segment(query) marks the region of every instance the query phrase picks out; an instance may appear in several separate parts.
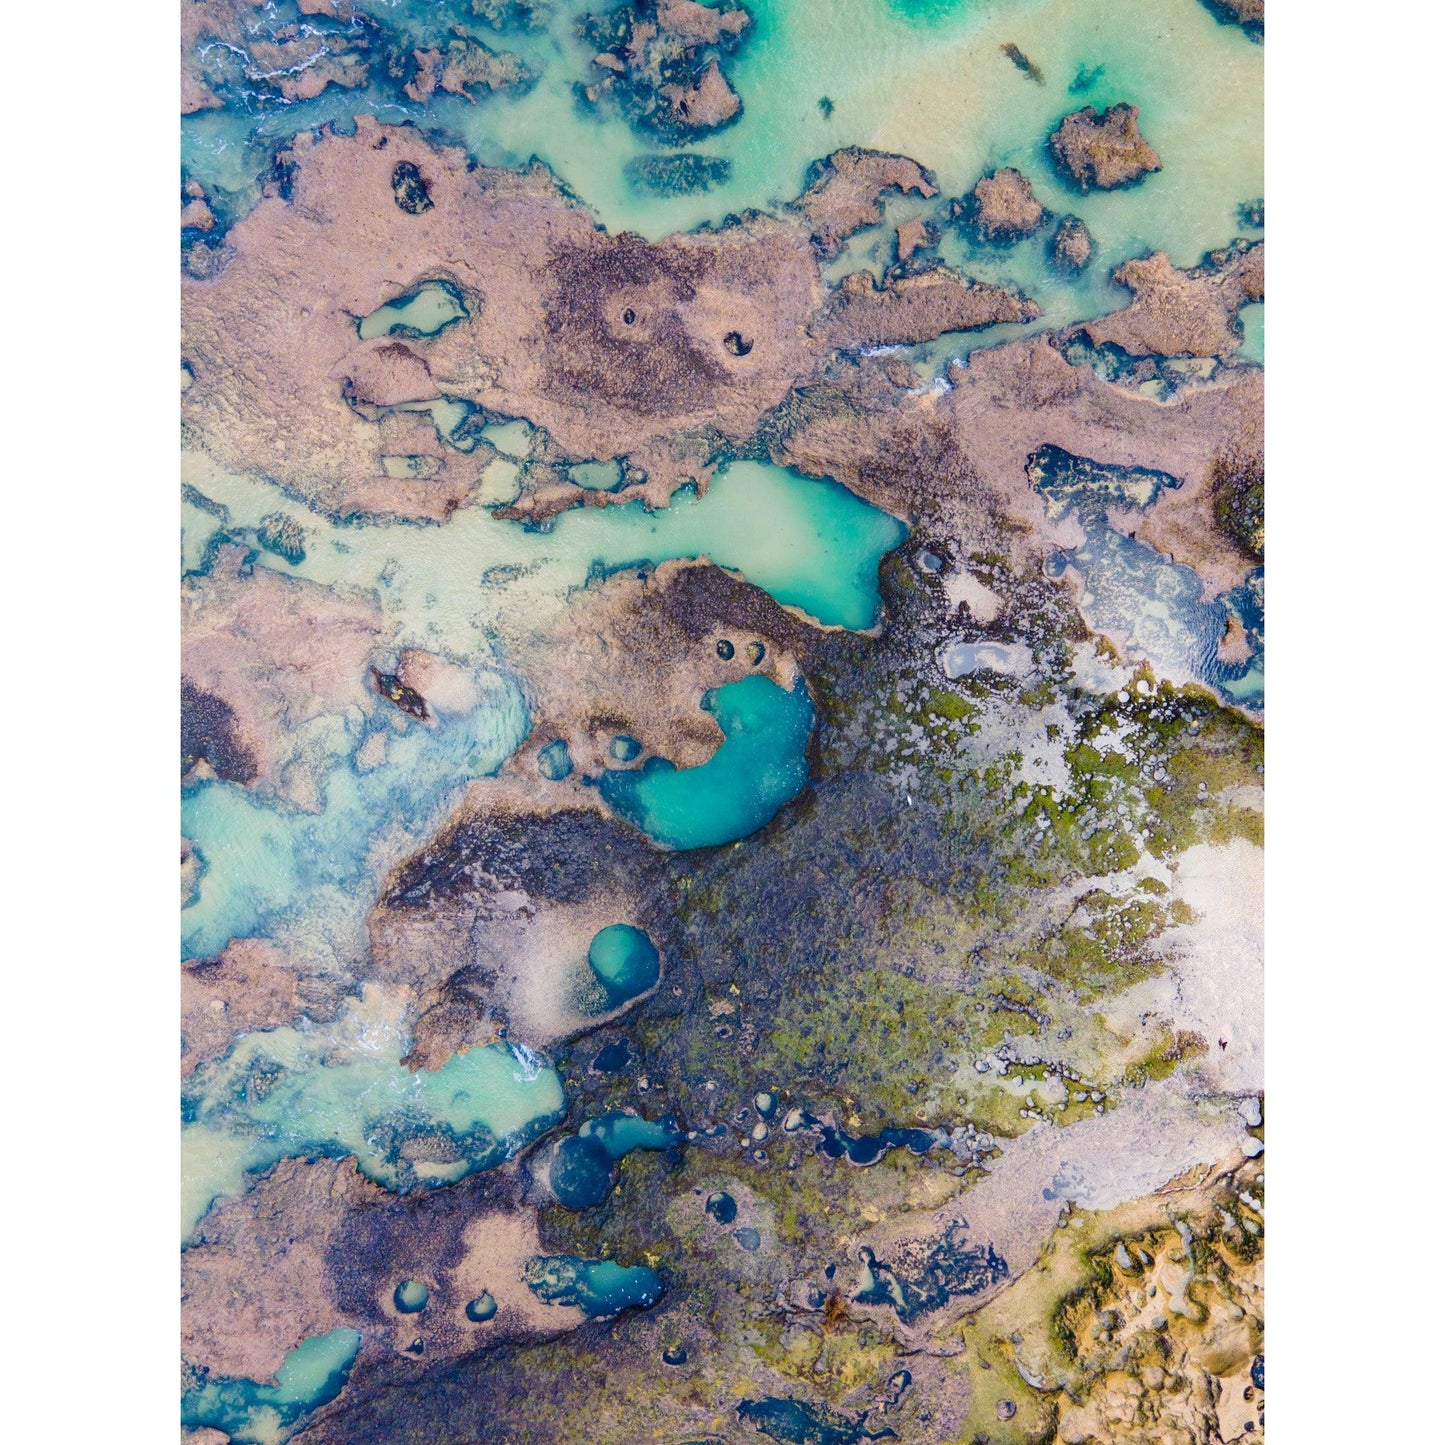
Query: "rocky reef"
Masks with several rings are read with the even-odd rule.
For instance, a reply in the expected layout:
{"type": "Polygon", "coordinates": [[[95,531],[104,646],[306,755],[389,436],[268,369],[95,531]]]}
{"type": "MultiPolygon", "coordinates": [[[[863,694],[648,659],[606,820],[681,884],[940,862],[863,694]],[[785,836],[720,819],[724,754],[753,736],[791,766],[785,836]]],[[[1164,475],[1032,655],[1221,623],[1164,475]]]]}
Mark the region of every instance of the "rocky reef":
{"type": "Polygon", "coordinates": [[[1139,131],[1137,107],[1120,101],[1101,113],[1092,105],[1066,115],[1049,137],[1049,151],[1060,174],[1083,195],[1095,190],[1111,190],[1137,183],[1149,174],[1163,169],[1161,159],[1139,131]]]}
{"type": "Polygon", "coordinates": [[[1029,179],[1015,168],[1003,168],[982,177],[964,201],[955,203],[954,216],[970,231],[984,241],[992,243],[1011,243],[1031,235],[1044,224],[1046,213],[1035,197],[1029,179]]]}
{"type": "Polygon", "coordinates": [[[878,192],[893,186],[934,193],[914,162],[862,152],[833,157],[793,209],[655,243],[603,233],[545,171],[477,171],[460,152],[434,149],[409,127],[389,128],[359,117],[355,135],[298,136],[290,153],[288,195],[272,194],[229,232],[230,260],[218,274],[186,281],[183,353],[193,381],[182,396],[183,414],[222,465],[263,475],[336,517],[364,513],[440,521],[471,495],[497,453],[484,435],[487,421],[523,417],[548,434],[563,458],[622,457],[657,506],[684,480],[706,481],[718,444],[739,443],[837,348],[917,342],[948,332],[1033,317],[1038,309],[1014,292],[939,269],[876,286],[862,273],[829,295],[815,255],[881,215],[878,192]],[[358,338],[360,321],[426,282],[444,282],[464,302],[466,318],[431,336],[358,338]],[[237,368],[230,361],[231,340],[243,329],[257,365],[237,368]],[[395,276],[394,253],[407,257],[400,285],[395,276]],[[282,253],[297,259],[282,272],[272,262],[282,253]]]}
{"type": "MultiPolygon", "coordinates": [[[[829,60],[795,94],[764,96],[752,61],[809,15],[661,0],[606,7],[464,0],[421,13],[307,0],[292,10],[201,0],[182,17],[191,155],[245,117],[256,190],[182,180],[182,1420],[191,1445],[470,1440],[924,1445],[1263,1438],[1263,241],[1236,238],[1234,212],[1256,179],[1200,206],[1221,233],[1186,268],[1142,180],[1162,167],[1131,103],[1055,115],[1067,69],[1023,23],[979,52],[1020,107],[1017,134],[895,154],[905,135],[829,60]],[[758,114],[792,115],[816,158],[758,182],[758,114]],[[539,115],[597,164],[593,191],[540,161],[539,115]]],[[[869,24],[918,51],[924,102],[964,25],[893,13],[869,24]]],[[[1079,59],[1071,105],[1100,95],[1103,51],[1079,59]]],[[[1263,202],[1244,202],[1241,233],[1263,231],[1263,202]]]]}
{"type": "Polygon", "coordinates": [[[739,117],[743,103],[725,75],[724,64],[745,36],[752,19],[747,9],[731,0],[713,7],[688,0],[625,0],[610,11],[585,17],[580,23],[581,34],[596,50],[592,69],[600,76],[580,89],[590,105],[615,104],[636,128],[670,142],[710,135],[739,117]]]}
{"type": "Polygon", "coordinates": [[[1115,271],[1114,279],[1135,294],[1132,303],[1123,309],[1081,324],[1080,329],[1096,346],[1114,345],[1127,354],[1200,357],[1227,356],[1238,350],[1242,337],[1237,318],[1243,306],[1264,300],[1264,241],[1241,242],[1209,255],[1195,268],[1179,269],[1162,253],[1126,262],[1115,271]]]}

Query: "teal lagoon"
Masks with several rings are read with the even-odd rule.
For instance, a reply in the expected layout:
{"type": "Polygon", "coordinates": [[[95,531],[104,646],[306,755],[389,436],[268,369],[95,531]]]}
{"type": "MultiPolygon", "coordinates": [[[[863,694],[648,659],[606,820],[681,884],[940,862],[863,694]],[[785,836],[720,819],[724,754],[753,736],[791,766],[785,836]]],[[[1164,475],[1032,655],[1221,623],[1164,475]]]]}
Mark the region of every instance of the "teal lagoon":
{"type": "Polygon", "coordinates": [[[794,607],[821,624],[866,631],[877,623],[881,607],[877,574],[881,559],[907,536],[906,525],[829,478],[812,478],[770,463],[735,461],[721,466],[702,497],[690,486],[675,492],[668,507],[649,511],[641,501],[603,508],[580,508],[558,515],[550,530],[562,552],[585,548],[593,559],[593,571],[600,575],[679,558],[706,558],[760,586],[784,606],[794,607]]]}
{"type": "Polygon", "coordinates": [[[708,763],[681,771],[665,759],[652,759],[636,770],[606,770],[596,783],[607,806],[663,847],[678,850],[717,846],[743,838],[759,830],[808,785],[809,773],[806,751],[816,712],[802,677],[790,692],[763,675],[752,675],[707,692],[700,705],[716,717],[725,739],[708,763]]]}

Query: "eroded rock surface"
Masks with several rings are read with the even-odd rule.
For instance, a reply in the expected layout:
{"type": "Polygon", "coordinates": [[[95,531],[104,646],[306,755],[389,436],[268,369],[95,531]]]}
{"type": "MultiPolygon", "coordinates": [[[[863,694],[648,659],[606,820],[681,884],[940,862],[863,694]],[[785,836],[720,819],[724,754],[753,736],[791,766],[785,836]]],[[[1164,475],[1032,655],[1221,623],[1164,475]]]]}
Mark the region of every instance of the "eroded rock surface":
{"type": "Polygon", "coordinates": [[[1130,185],[1163,168],[1160,158],[1138,129],[1138,107],[1120,102],[1101,113],[1091,105],[1066,116],[1049,138],[1050,152],[1059,171],[1082,193],[1098,190],[1110,190],[1130,185]]]}
{"type": "Polygon", "coordinates": [[[1134,355],[1189,356],[1229,356],[1239,349],[1242,338],[1237,316],[1244,305],[1264,300],[1264,242],[1241,242],[1207,257],[1201,265],[1183,270],[1174,267],[1165,253],[1126,262],[1115,271],[1115,279],[1134,293],[1134,300],[1122,310],[1081,324],[1081,329],[1095,345],[1111,344],[1134,355]]]}
{"type": "Polygon", "coordinates": [[[951,331],[1034,317],[1038,308],[1020,296],[940,269],[877,286],[861,275],[830,295],[813,249],[881,216],[877,191],[888,184],[933,193],[916,164],[857,152],[830,169],[784,220],[764,216],[651,244],[629,234],[609,236],[539,168],[523,173],[472,168],[460,152],[434,149],[409,128],[386,128],[360,117],[355,136],[298,137],[292,152],[289,199],[272,194],[229,233],[234,256],[216,275],[186,281],[183,352],[193,380],[183,396],[183,414],[222,465],[261,473],[334,515],[365,513],[443,520],[471,492],[496,453],[479,432],[487,418],[524,417],[547,432],[564,458],[620,457],[646,478],[648,500],[658,506],[684,478],[705,481],[718,445],[740,441],[836,348],[920,341],[951,331]],[[432,336],[358,338],[358,321],[428,281],[445,282],[463,299],[468,317],[432,336]],[[245,335],[245,358],[235,356],[237,335],[245,335]]]}
{"type": "Polygon", "coordinates": [[[1029,179],[1015,168],[1008,167],[983,175],[965,200],[957,204],[956,213],[963,224],[984,241],[999,244],[1011,243],[1033,234],[1045,223],[1045,210],[1035,197],[1029,179]]]}

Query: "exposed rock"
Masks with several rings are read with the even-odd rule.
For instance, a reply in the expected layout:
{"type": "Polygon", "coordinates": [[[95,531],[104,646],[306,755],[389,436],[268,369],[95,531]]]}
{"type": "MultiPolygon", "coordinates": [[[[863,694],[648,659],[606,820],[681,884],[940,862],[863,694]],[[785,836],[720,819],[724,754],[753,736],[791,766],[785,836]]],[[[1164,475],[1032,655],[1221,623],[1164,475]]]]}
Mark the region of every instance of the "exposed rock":
{"type": "Polygon", "coordinates": [[[916,252],[930,247],[935,244],[936,238],[922,218],[916,216],[896,227],[896,257],[899,265],[907,265],[916,252]]]}
{"type": "Polygon", "coordinates": [[[320,807],[317,778],[329,759],[323,738],[308,736],[308,724],[343,715],[350,706],[372,710],[366,672],[380,633],[380,616],[374,604],[346,599],[335,590],[260,567],[245,571],[243,548],[224,546],[208,574],[184,578],[181,593],[183,623],[182,682],[192,690],[182,734],[196,757],[206,757],[216,774],[239,782],[272,784],[295,805],[313,810],[320,807]]]}
{"type": "Polygon", "coordinates": [[[1239,25],[1252,40],[1263,41],[1265,25],[1265,0],[1200,0],[1205,6],[1221,23],[1239,25]]]}
{"type": "Polygon", "coordinates": [[[1084,222],[1075,215],[1062,218],[1051,240],[1049,253],[1051,262],[1059,269],[1066,272],[1079,272],[1088,265],[1094,255],[1094,244],[1092,236],[1084,222]]]}
{"type": "Polygon", "coordinates": [[[889,279],[880,290],[869,272],[854,272],[845,277],[833,302],[812,328],[812,334],[837,347],[920,342],[953,331],[977,329],[1004,322],[1023,322],[1042,315],[1037,304],[1011,290],[971,280],[941,265],[913,275],[889,279]]]}
{"type": "Polygon", "coordinates": [[[1008,167],[987,174],[979,180],[968,197],[956,204],[956,216],[982,240],[993,243],[1010,243],[1031,235],[1040,228],[1045,218],[1044,207],[1035,199],[1029,179],[1016,169],[1008,167]]]}
{"type": "Polygon", "coordinates": [[[181,108],[183,115],[222,105],[218,91],[234,85],[267,92],[291,102],[313,99],[330,85],[349,90],[365,85],[369,77],[370,51],[377,26],[362,14],[348,13],[345,25],[319,33],[311,26],[265,19],[255,24],[250,17],[265,13],[250,0],[188,0],[181,8],[181,108]]]}
{"type": "Polygon", "coordinates": [[[793,205],[805,217],[813,243],[825,257],[835,255],[849,236],[869,225],[878,224],[885,217],[880,195],[889,189],[930,199],[939,193],[929,173],[906,157],[849,147],[816,162],[810,167],[805,191],[793,205]]]}
{"type": "Polygon", "coordinates": [[[182,1076],[190,1076],[201,1063],[224,1056],[239,1034],[290,1025],[307,1012],[314,1017],[331,1012],[335,1002],[329,986],[319,980],[309,980],[304,989],[298,975],[277,946],[260,939],[240,939],[231,941],[219,956],[186,963],[181,974],[182,1076]]]}
{"type": "Polygon", "coordinates": [[[1181,390],[1166,404],[1100,377],[1089,366],[1069,364],[1054,340],[1033,337],[971,353],[968,365],[950,367],[948,390],[910,395],[875,386],[871,373],[859,368],[838,401],[804,392],[773,443],[773,457],[809,473],[833,476],[869,500],[900,515],[944,513],[962,535],[988,535],[1003,518],[1020,569],[1038,564],[1041,549],[1065,543],[1065,534],[1050,532],[1042,500],[1026,478],[1028,458],[1047,442],[1101,462],[1162,471],[1181,480],[1180,488],[1165,490],[1143,516],[1130,515],[1126,527],[1201,573],[1208,596],[1242,583],[1252,564],[1215,524],[1207,501],[1215,458],[1234,447],[1253,448],[1263,426],[1263,378],[1259,369],[1230,369],[1181,390]]]}
{"type": "Polygon", "coordinates": [[[204,232],[211,232],[216,224],[214,214],[203,198],[197,197],[188,201],[182,208],[180,216],[180,224],[183,229],[195,229],[204,232]]]}
{"type": "Polygon", "coordinates": [[[1247,661],[1251,652],[1251,644],[1246,630],[1238,618],[1231,616],[1227,619],[1225,632],[1217,648],[1217,655],[1220,661],[1230,665],[1247,661]]]}
{"type": "Polygon", "coordinates": [[[1114,279],[1131,290],[1135,299],[1124,309],[1080,324],[1077,330],[1087,335],[1095,345],[1112,344],[1131,354],[1200,357],[1229,355],[1237,350],[1243,338],[1236,317],[1243,306],[1264,298],[1264,242],[1236,242],[1234,246],[1208,255],[1201,265],[1185,270],[1176,269],[1164,252],[1123,263],[1114,273],[1114,279]]]}
{"type": "Polygon", "coordinates": [[[698,4],[695,0],[625,0],[610,11],[583,18],[580,33],[598,50],[592,63],[602,74],[581,91],[591,104],[615,102],[635,127],[673,141],[716,131],[739,116],[743,104],[724,73],[721,61],[733,52],[751,22],[747,10],[730,2],[716,7],[698,4]]]}
{"type": "Polygon", "coordinates": [[[1066,116],[1049,138],[1050,151],[1060,172],[1084,194],[1096,189],[1113,189],[1135,183],[1149,173],[1163,169],[1158,155],[1139,132],[1137,107],[1119,102],[1101,114],[1091,105],[1066,116]]]}
{"type": "MultiPolygon", "coordinates": [[[[183,354],[194,379],[182,398],[183,416],[223,467],[266,475],[334,516],[365,513],[444,520],[472,491],[495,453],[479,433],[487,416],[523,417],[550,435],[556,462],[615,456],[642,479],[622,492],[662,505],[681,480],[707,481],[720,442],[739,443],[839,346],[916,342],[948,331],[1037,316],[1032,302],[939,269],[875,289],[865,277],[832,294],[823,281],[818,253],[882,215],[877,192],[890,184],[930,197],[935,191],[915,162],[861,151],[835,155],[785,220],[762,216],[652,243],[630,234],[609,235],[539,167],[522,173],[475,168],[461,151],[433,149],[416,131],[357,117],[355,135],[298,136],[288,157],[289,199],[272,194],[230,230],[231,261],[212,276],[185,280],[183,354]],[[468,316],[433,336],[358,341],[356,322],[424,280],[443,280],[465,299],[468,316]]],[[[563,487],[548,508],[572,504],[577,489],[563,487]]]]}
{"type": "Polygon", "coordinates": [[[1216,457],[1210,470],[1210,489],[1214,519],[1221,532],[1233,541],[1247,557],[1262,562],[1264,553],[1264,477],[1262,437],[1257,429],[1253,435],[1235,442],[1216,457]]]}
{"type": "Polygon", "coordinates": [[[532,680],[533,734],[496,780],[475,784],[432,843],[397,866],[370,924],[372,976],[408,989],[416,1024],[412,1065],[435,1068],[458,1049],[486,1041],[503,1022],[513,1034],[541,1047],[597,1026],[614,1013],[592,997],[586,950],[598,929],[622,919],[648,929],[667,958],[671,920],[657,895],[666,860],[633,830],[598,811],[597,792],[582,781],[609,766],[609,745],[620,732],[639,740],[646,754],[692,768],[708,760],[723,740],[718,724],[698,706],[705,691],[759,671],[785,688],[797,685],[800,649],[820,635],[762,593],[706,562],[666,563],[646,578],[622,572],[575,598],[565,619],[513,658],[532,680]],[[568,781],[542,781],[537,754],[560,738],[576,765],[568,781]],[[763,643],[762,662],[754,662],[745,643],[763,643]],[[584,696],[574,685],[578,675],[595,680],[584,696]]]}
{"type": "Polygon", "coordinates": [[[351,1160],[285,1160],[273,1167],[243,1197],[219,1199],[198,1226],[182,1258],[182,1351],[185,1361],[215,1374],[267,1381],[300,1340],[347,1326],[362,1331],[364,1341],[353,1372],[353,1387],[369,1374],[384,1381],[419,1332],[429,1361],[446,1360],[511,1339],[556,1335],[581,1323],[581,1311],[543,1305],[521,1281],[522,1266],[541,1249],[534,1212],[522,1203],[514,1167],[472,1176],[451,1188],[397,1197],[364,1179],[351,1160]],[[392,1298],[397,1283],[408,1278],[423,1281],[431,1294],[424,1316],[401,1317],[392,1298]],[[492,1292],[500,1309],[483,1331],[466,1319],[463,1306],[485,1290],[492,1292]]]}
{"type": "Polygon", "coordinates": [[[715,131],[741,113],[742,102],[723,76],[717,58],[713,56],[698,79],[690,84],[671,84],[660,86],[659,93],[669,104],[669,120],[673,126],[701,132],[715,131]]]}

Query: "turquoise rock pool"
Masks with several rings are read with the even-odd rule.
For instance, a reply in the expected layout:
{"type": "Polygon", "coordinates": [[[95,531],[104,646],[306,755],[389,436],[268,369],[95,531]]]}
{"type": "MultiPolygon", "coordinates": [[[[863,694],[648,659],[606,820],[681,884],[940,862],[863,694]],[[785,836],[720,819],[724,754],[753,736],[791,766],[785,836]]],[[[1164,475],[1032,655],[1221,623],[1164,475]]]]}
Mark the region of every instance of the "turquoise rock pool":
{"type": "Polygon", "coordinates": [[[208,1428],[225,1432],[238,1445],[274,1445],[315,1409],[335,1398],[345,1386],[363,1338],[355,1329],[340,1329],[305,1340],[289,1353],[278,1370],[275,1384],[232,1378],[210,1378],[193,1384],[182,1397],[182,1425],[193,1430],[208,1428]]]}
{"type": "Polygon", "coordinates": [[[809,775],[806,751],[816,713],[804,679],[799,679],[791,691],[758,674],[707,692],[700,705],[716,717],[725,739],[708,763],[681,771],[664,759],[651,759],[638,770],[605,770],[597,784],[606,805],[663,847],[679,850],[719,846],[758,831],[807,786],[809,775]]]}
{"type": "Polygon", "coordinates": [[[663,1284],[660,1275],[647,1266],[623,1266],[612,1260],[586,1260],[575,1256],[538,1256],[528,1261],[523,1273],[524,1282],[544,1303],[572,1306],[595,1318],[612,1316],[628,1308],[649,1308],[662,1296],[663,1284]]]}
{"type": "Polygon", "coordinates": [[[660,955],[650,936],[643,930],[631,925],[618,923],[600,930],[589,946],[589,965],[606,992],[610,1004],[615,1007],[638,997],[654,986],[660,974],[660,955]]]}

